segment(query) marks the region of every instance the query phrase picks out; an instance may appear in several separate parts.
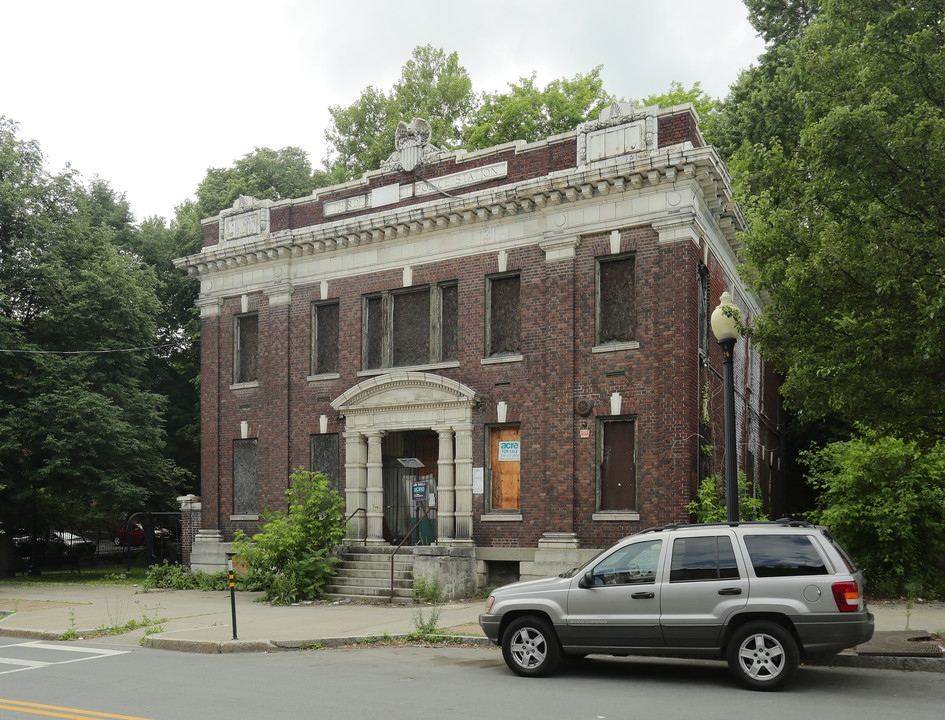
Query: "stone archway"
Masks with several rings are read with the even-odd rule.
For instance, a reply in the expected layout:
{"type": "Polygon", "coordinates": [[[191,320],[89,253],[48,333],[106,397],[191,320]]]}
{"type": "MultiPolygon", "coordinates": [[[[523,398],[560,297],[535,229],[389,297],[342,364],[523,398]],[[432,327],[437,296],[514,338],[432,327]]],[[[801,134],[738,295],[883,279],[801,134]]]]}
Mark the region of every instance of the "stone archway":
{"type": "Polygon", "coordinates": [[[383,535],[383,494],[381,441],[385,434],[392,431],[431,429],[439,435],[437,533],[439,544],[472,545],[472,411],[479,400],[477,393],[462,383],[432,373],[395,371],[367,379],[344,392],[331,404],[345,419],[346,458],[345,465],[347,515],[351,515],[359,508],[366,508],[366,519],[360,513],[351,518],[349,531],[354,538],[363,539],[370,545],[386,544],[383,535]]]}

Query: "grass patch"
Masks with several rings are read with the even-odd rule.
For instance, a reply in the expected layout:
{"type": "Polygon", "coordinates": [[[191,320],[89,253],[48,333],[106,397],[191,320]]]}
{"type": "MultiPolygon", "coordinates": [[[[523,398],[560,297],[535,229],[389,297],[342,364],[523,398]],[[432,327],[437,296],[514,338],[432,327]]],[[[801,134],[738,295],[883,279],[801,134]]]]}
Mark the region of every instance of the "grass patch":
{"type": "Polygon", "coordinates": [[[44,570],[42,575],[36,576],[24,575],[13,578],[0,578],[0,583],[5,586],[16,586],[27,587],[57,585],[71,585],[112,586],[119,585],[130,586],[143,584],[147,573],[147,568],[133,567],[131,571],[127,571],[123,568],[98,568],[77,573],[66,569],[60,569],[44,570]]]}

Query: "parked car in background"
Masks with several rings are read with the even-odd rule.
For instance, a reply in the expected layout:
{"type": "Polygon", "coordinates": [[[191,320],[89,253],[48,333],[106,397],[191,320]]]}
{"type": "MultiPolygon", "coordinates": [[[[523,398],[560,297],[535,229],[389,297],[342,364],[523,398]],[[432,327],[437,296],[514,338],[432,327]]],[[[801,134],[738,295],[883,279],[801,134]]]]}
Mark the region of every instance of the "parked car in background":
{"type": "Polygon", "coordinates": [[[53,530],[36,536],[32,541],[29,534],[21,534],[13,537],[14,552],[18,560],[17,565],[22,568],[30,567],[32,558],[39,562],[52,564],[61,561],[71,561],[93,556],[96,550],[96,544],[77,533],[66,531],[53,530]]]}
{"type": "Polygon", "coordinates": [[[96,550],[96,544],[79,534],[66,531],[52,531],[49,535],[49,542],[53,544],[55,549],[54,552],[60,553],[65,557],[88,557],[93,555],[96,550]]]}
{"type": "Polygon", "coordinates": [[[625,538],[583,566],[553,578],[516,583],[493,590],[479,622],[490,641],[501,646],[508,668],[522,676],[545,676],[555,671],[564,659],[594,654],[725,658],[735,679],[753,690],[775,690],[787,684],[804,658],[831,655],[871,639],[875,623],[863,596],[863,574],[825,529],[802,522],[787,521],[657,526],[625,538]]]}
{"type": "MultiPolygon", "coordinates": [[[[126,526],[117,527],[112,530],[110,535],[114,546],[121,546],[129,544],[128,538],[130,538],[130,545],[135,546],[143,546],[146,542],[146,528],[144,524],[140,522],[133,522],[131,525],[130,535],[126,526]]],[[[159,526],[154,526],[153,533],[154,542],[161,542],[174,539],[174,533],[169,529],[159,526]]]]}

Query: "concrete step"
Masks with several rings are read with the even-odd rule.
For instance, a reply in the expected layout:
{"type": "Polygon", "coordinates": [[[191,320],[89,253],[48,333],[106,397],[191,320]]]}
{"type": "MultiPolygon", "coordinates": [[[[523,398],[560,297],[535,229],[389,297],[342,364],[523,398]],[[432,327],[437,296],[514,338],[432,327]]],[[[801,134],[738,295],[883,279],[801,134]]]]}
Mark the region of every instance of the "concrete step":
{"type": "MultiPolygon", "coordinates": [[[[361,567],[348,567],[339,569],[336,575],[342,577],[375,578],[390,580],[391,576],[390,568],[376,569],[368,569],[361,567]]],[[[405,580],[409,582],[413,580],[413,574],[411,570],[407,569],[399,569],[395,568],[393,574],[394,579],[405,580]]]]}
{"type": "MultiPolygon", "coordinates": [[[[345,561],[336,566],[340,569],[351,569],[359,571],[384,572],[390,573],[391,567],[391,562],[351,562],[345,561]]],[[[413,569],[413,563],[395,562],[393,566],[395,572],[402,572],[411,573],[413,569]]]]}
{"type": "MultiPolygon", "coordinates": [[[[347,587],[355,587],[359,586],[366,587],[389,588],[391,584],[389,577],[379,577],[375,578],[355,577],[336,575],[331,581],[331,585],[347,587]]],[[[394,588],[412,589],[412,578],[394,578],[394,588]]]]}
{"type": "MultiPolygon", "coordinates": [[[[366,594],[360,595],[356,595],[349,593],[339,593],[327,592],[325,598],[335,600],[346,600],[377,603],[378,602],[391,602],[390,594],[380,595],[370,595],[366,594]]],[[[411,596],[401,596],[396,594],[392,600],[393,604],[405,605],[413,603],[411,596]]]]}

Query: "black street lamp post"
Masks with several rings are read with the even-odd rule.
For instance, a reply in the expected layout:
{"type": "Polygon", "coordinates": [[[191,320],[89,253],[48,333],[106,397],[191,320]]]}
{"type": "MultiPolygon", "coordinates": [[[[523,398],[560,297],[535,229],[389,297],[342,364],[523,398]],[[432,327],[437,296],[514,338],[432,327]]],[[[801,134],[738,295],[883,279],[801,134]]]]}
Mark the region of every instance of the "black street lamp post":
{"type": "Polygon", "coordinates": [[[734,346],[739,334],[738,327],[740,316],[738,308],[734,305],[732,295],[728,292],[723,292],[720,298],[720,303],[712,313],[711,322],[713,332],[722,350],[723,358],[724,409],[725,433],[725,485],[727,522],[738,522],[739,516],[735,430],[733,357],[734,346]]]}

